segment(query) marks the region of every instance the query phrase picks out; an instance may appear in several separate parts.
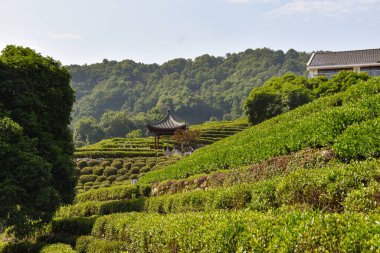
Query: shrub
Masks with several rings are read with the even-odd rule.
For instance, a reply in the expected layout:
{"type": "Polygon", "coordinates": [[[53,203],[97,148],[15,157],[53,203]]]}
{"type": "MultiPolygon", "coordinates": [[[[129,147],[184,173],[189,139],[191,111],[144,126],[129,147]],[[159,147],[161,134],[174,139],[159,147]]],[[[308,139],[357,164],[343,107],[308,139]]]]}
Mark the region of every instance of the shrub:
{"type": "Polygon", "coordinates": [[[101,162],[100,166],[102,166],[104,168],[111,165],[111,162],[106,160],[105,160],[101,162]]]}
{"type": "Polygon", "coordinates": [[[81,174],[84,175],[92,174],[93,172],[93,167],[85,167],[81,170],[81,174]]]}
{"type": "Polygon", "coordinates": [[[51,233],[56,234],[64,234],[79,235],[83,235],[90,234],[94,223],[96,219],[97,218],[86,218],[82,217],[80,218],[75,218],[57,219],[53,220],[51,224],[51,233]]]}
{"type": "Polygon", "coordinates": [[[117,169],[121,169],[123,166],[122,162],[119,160],[116,161],[116,160],[112,162],[111,166],[117,168],[117,169]]]}
{"type": "Polygon", "coordinates": [[[93,182],[86,182],[83,187],[85,189],[83,190],[88,190],[92,188],[93,184],[93,182]]]}
{"type": "Polygon", "coordinates": [[[138,178],[138,174],[131,174],[129,178],[130,179],[137,179],[138,178]]]}
{"type": "MultiPolygon", "coordinates": [[[[342,158],[347,160],[368,158],[380,156],[380,117],[367,121],[366,121],[349,126],[337,140],[333,147],[334,151],[342,158]]],[[[380,103],[379,101],[378,107],[380,107],[380,103]]]]}
{"type": "Polygon", "coordinates": [[[97,176],[96,182],[102,182],[106,180],[107,178],[104,176],[99,176],[98,178],[97,176]]]}
{"type": "Polygon", "coordinates": [[[58,244],[53,244],[45,246],[41,249],[40,253],[75,253],[75,252],[71,247],[71,246],[66,244],[60,243],[56,243],[58,244]]]}
{"type": "Polygon", "coordinates": [[[130,171],[128,172],[131,174],[138,174],[140,171],[141,170],[137,167],[132,167],[130,171]]]}
{"type": "Polygon", "coordinates": [[[124,168],[128,169],[128,170],[132,168],[132,163],[130,162],[125,162],[123,166],[124,168]]]}
{"type": "Polygon", "coordinates": [[[79,181],[84,184],[88,182],[92,182],[96,180],[97,176],[93,175],[83,175],[79,177],[79,181]]]}
{"type": "Polygon", "coordinates": [[[87,162],[85,160],[81,160],[77,163],[77,167],[79,167],[81,169],[88,166],[87,162]]]}
{"type": "Polygon", "coordinates": [[[154,162],[151,162],[147,163],[147,167],[148,165],[151,169],[152,168],[157,164],[154,162]]]}
{"type": "Polygon", "coordinates": [[[380,183],[374,182],[367,187],[363,187],[352,191],[348,193],[343,203],[345,211],[352,212],[364,212],[366,213],[371,212],[378,211],[380,206],[380,183]]]}
{"type": "Polygon", "coordinates": [[[141,172],[145,173],[150,171],[150,167],[149,166],[145,166],[141,168],[140,171],[141,172]]]}
{"type": "Polygon", "coordinates": [[[103,167],[97,167],[93,170],[93,174],[98,175],[96,176],[100,176],[103,175],[104,169],[103,167]]]}
{"type": "Polygon", "coordinates": [[[141,186],[124,185],[120,186],[113,186],[109,188],[101,188],[97,190],[88,191],[82,194],[78,194],[75,199],[76,203],[80,202],[93,201],[105,201],[112,200],[129,199],[136,195],[138,196],[140,195],[147,196],[146,193],[150,188],[150,186],[143,185],[141,186]]]}
{"type": "Polygon", "coordinates": [[[110,175],[112,176],[108,176],[107,179],[108,181],[112,183],[113,182],[115,181],[117,177],[115,176],[117,175],[110,175]]]}
{"type": "Polygon", "coordinates": [[[127,174],[128,170],[129,169],[123,168],[121,170],[120,168],[117,172],[117,174],[122,175],[123,175],[127,174]]]}
{"type": "Polygon", "coordinates": [[[99,161],[95,159],[92,159],[88,161],[88,165],[91,167],[98,165],[99,165],[99,161]]]}
{"type": "Polygon", "coordinates": [[[100,186],[103,187],[107,187],[111,186],[111,183],[107,180],[106,180],[102,182],[100,186]]]}
{"type": "Polygon", "coordinates": [[[104,171],[104,176],[109,177],[107,176],[116,175],[117,173],[117,169],[113,167],[106,167],[104,171]]]}
{"type": "Polygon", "coordinates": [[[380,248],[379,241],[379,232],[377,222],[379,218],[378,214],[365,215],[359,214],[328,214],[310,211],[295,211],[279,212],[275,214],[269,213],[260,213],[249,211],[219,212],[203,212],[170,214],[163,216],[158,214],[130,213],[114,214],[97,218],[92,231],[93,236],[108,242],[122,240],[126,242],[124,251],[139,252],[180,252],[189,250],[198,251],[205,249],[209,252],[275,252],[279,251],[290,252],[311,252],[315,251],[332,252],[377,252],[380,248]]]}
{"type": "Polygon", "coordinates": [[[136,167],[140,169],[145,166],[145,163],[143,162],[137,162],[133,164],[133,167],[136,167]]]}

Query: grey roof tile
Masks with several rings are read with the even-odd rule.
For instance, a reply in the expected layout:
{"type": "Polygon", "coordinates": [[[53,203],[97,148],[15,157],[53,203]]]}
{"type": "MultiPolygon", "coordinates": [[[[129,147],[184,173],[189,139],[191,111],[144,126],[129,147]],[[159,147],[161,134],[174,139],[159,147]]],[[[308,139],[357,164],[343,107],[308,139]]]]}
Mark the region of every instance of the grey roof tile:
{"type": "Polygon", "coordinates": [[[380,48],[378,49],[373,49],[359,50],[351,51],[329,52],[315,53],[308,66],[312,67],[313,66],[320,66],[343,65],[366,64],[375,64],[380,63],[380,48]]]}

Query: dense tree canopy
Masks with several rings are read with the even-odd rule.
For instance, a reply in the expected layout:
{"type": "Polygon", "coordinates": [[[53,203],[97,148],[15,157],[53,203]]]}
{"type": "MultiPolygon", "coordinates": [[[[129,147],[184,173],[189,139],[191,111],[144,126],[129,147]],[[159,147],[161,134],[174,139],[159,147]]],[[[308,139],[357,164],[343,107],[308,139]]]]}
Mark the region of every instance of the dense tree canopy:
{"type": "Polygon", "coordinates": [[[335,93],[344,91],[349,87],[357,83],[361,80],[364,81],[370,77],[365,73],[358,73],[350,71],[342,71],[336,75],[330,80],[323,76],[319,76],[315,78],[309,79],[303,76],[298,76],[292,73],[288,73],[280,77],[273,77],[266,82],[263,86],[254,88],[244,103],[244,110],[251,124],[256,124],[277,115],[288,111],[311,101],[319,97],[329,95],[335,93]]]}
{"type": "Polygon", "coordinates": [[[70,84],[70,76],[66,69],[62,67],[60,63],[48,57],[43,57],[30,49],[8,45],[2,52],[0,59],[0,158],[2,162],[0,170],[0,187],[2,202],[0,213],[0,220],[7,226],[12,226],[14,232],[20,236],[25,235],[30,229],[30,225],[49,220],[59,203],[68,203],[73,199],[75,181],[73,170],[72,157],[73,149],[71,132],[68,126],[70,122],[70,114],[74,100],[74,94],[70,84]]]}
{"type": "Polygon", "coordinates": [[[129,60],[119,62],[106,60],[97,64],[80,66],[76,65],[67,66],[72,76],[72,84],[76,92],[77,102],[74,107],[73,113],[74,123],[85,117],[93,117],[99,122],[104,114],[108,111],[122,111],[132,121],[138,121],[134,128],[144,128],[142,123],[151,119],[151,111],[160,116],[169,109],[175,112],[176,117],[183,121],[191,123],[198,123],[206,121],[212,117],[229,120],[242,116],[242,104],[253,88],[263,85],[271,76],[282,75],[290,71],[301,75],[305,74],[307,61],[310,56],[306,53],[290,50],[285,53],[264,48],[255,50],[249,49],[241,53],[229,54],[224,57],[217,57],[206,55],[198,57],[193,60],[181,59],[174,59],[161,65],[137,63],[129,60]]]}

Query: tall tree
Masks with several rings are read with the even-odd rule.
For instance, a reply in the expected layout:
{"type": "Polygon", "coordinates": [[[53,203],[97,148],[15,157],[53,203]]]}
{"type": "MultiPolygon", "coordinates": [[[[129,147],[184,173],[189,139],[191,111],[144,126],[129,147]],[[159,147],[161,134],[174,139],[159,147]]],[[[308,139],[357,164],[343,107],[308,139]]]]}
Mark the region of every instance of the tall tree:
{"type": "Polygon", "coordinates": [[[70,76],[66,69],[58,62],[49,57],[43,57],[32,49],[14,46],[7,46],[2,52],[0,59],[0,114],[2,135],[0,141],[3,148],[1,154],[0,181],[3,191],[2,198],[12,201],[2,201],[3,208],[0,213],[1,220],[8,226],[12,226],[13,231],[20,236],[27,234],[31,227],[28,225],[42,223],[49,220],[60,203],[68,203],[73,200],[75,181],[72,158],[73,149],[71,129],[69,130],[70,114],[74,100],[74,93],[70,85],[70,76]]]}

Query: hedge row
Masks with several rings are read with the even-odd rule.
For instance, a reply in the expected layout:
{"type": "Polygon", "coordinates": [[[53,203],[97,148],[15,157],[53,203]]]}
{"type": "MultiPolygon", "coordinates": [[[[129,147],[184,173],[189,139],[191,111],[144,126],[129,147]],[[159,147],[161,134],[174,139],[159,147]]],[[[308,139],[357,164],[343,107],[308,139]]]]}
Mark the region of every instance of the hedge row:
{"type": "Polygon", "coordinates": [[[80,203],[70,206],[66,206],[59,208],[55,214],[56,219],[65,219],[75,217],[89,217],[95,215],[105,215],[113,213],[125,212],[138,211],[143,211],[144,209],[145,198],[133,199],[128,200],[106,201],[91,201],[80,203]]]}
{"type": "Polygon", "coordinates": [[[151,190],[150,186],[146,185],[123,185],[119,186],[114,186],[107,188],[102,188],[94,190],[90,190],[86,192],[76,195],[74,203],[82,202],[91,201],[102,201],[127,199],[131,199],[132,197],[149,196],[151,190]]]}
{"type": "Polygon", "coordinates": [[[146,157],[163,156],[163,152],[161,151],[153,151],[155,150],[149,151],[107,151],[95,150],[93,151],[78,151],[74,153],[74,157],[79,158],[89,158],[87,157],[94,158],[116,158],[133,157],[137,157],[141,156],[142,157],[146,157]]]}
{"type": "Polygon", "coordinates": [[[117,214],[101,217],[95,223],[92,234],[97,240],[86,239],[86,243],[81,243],[81,252],[98,252],[96,248],[108,248],[102,252],[116,252],[121,251],[136,252],[264,252],[375,252],[380,250],[380,214],[365,215],[361,214],[328,214],[317,212],[302,212],[286,210],[275,214],[265,214],[248,211],[232,212],[208,212],[177,214],[166,215],[137,213],[117,214]]]}
{"type": "Polygon", "coordinates": [[[380,180],[380,160],[372,160],[374,161],[359,162],[348,165],[335,165],[327,168],[311,170],[307,169],[299,169],[285,176],[262,181],[254,184],[240,184],[233,187],[194,191],[148,198],[135,199],[128,201],[86,202],[67,207],[62,207],[57,213],[57,217],[88,216],[130,211],[139,211],[165,213],[171,213],[201,211],[210,211],[222,209],[236,210],[247,209],[262,211],[272,210],[287,206],[302,206],[309,209],[315,209],[333,212],[340,212],[344,210],[376,210],[380,204],[377,198],[380,193],[380,188],[376,191],[374,187],[368,188],[372,185],[376,185],[380,180]],[[367,194],[350,193],[357,190],[367,192],[367,194]]]}
{"type": "Polygon", "coordinates": [[[260,163],[252,165],[247,168],[236,169],[213,172],[209,174],[205,174],[195,175],[185,179],[175,180],[168,180],[152,184],[152,195],[156,196],[183,192],[202,189],[209,189],[219,187],[226,187],[244,183],[251,183],[272,178],[277,176],[286,175],[300,168],[311,169],[324,168],[329,162],[334,161],[335,155],[331,150],[319,149],[308,149],[286,155],[274,157],[260,163]]]}
{"type": "MultiPolygon", "coordinates": [[[[260,162],[272,157],[300,150],[309,147],[322,147],[331,146],[347,127],[354,124],[374,119],[380,116],[380,78],[373,78],[366,82],[351,87],[345,92],[319,99],[313,102],[271,119],[235,135],[198,150],[192,155],[175,164],[168,167],[164,170],[147,173],[140,181],[144,183],[162,181],[168,179],[184,178],[194,174],[207,173],[212,171],[231,168],[260,162]]],[[[347,159],[356,154],[349,153],[347,159]]]]}

